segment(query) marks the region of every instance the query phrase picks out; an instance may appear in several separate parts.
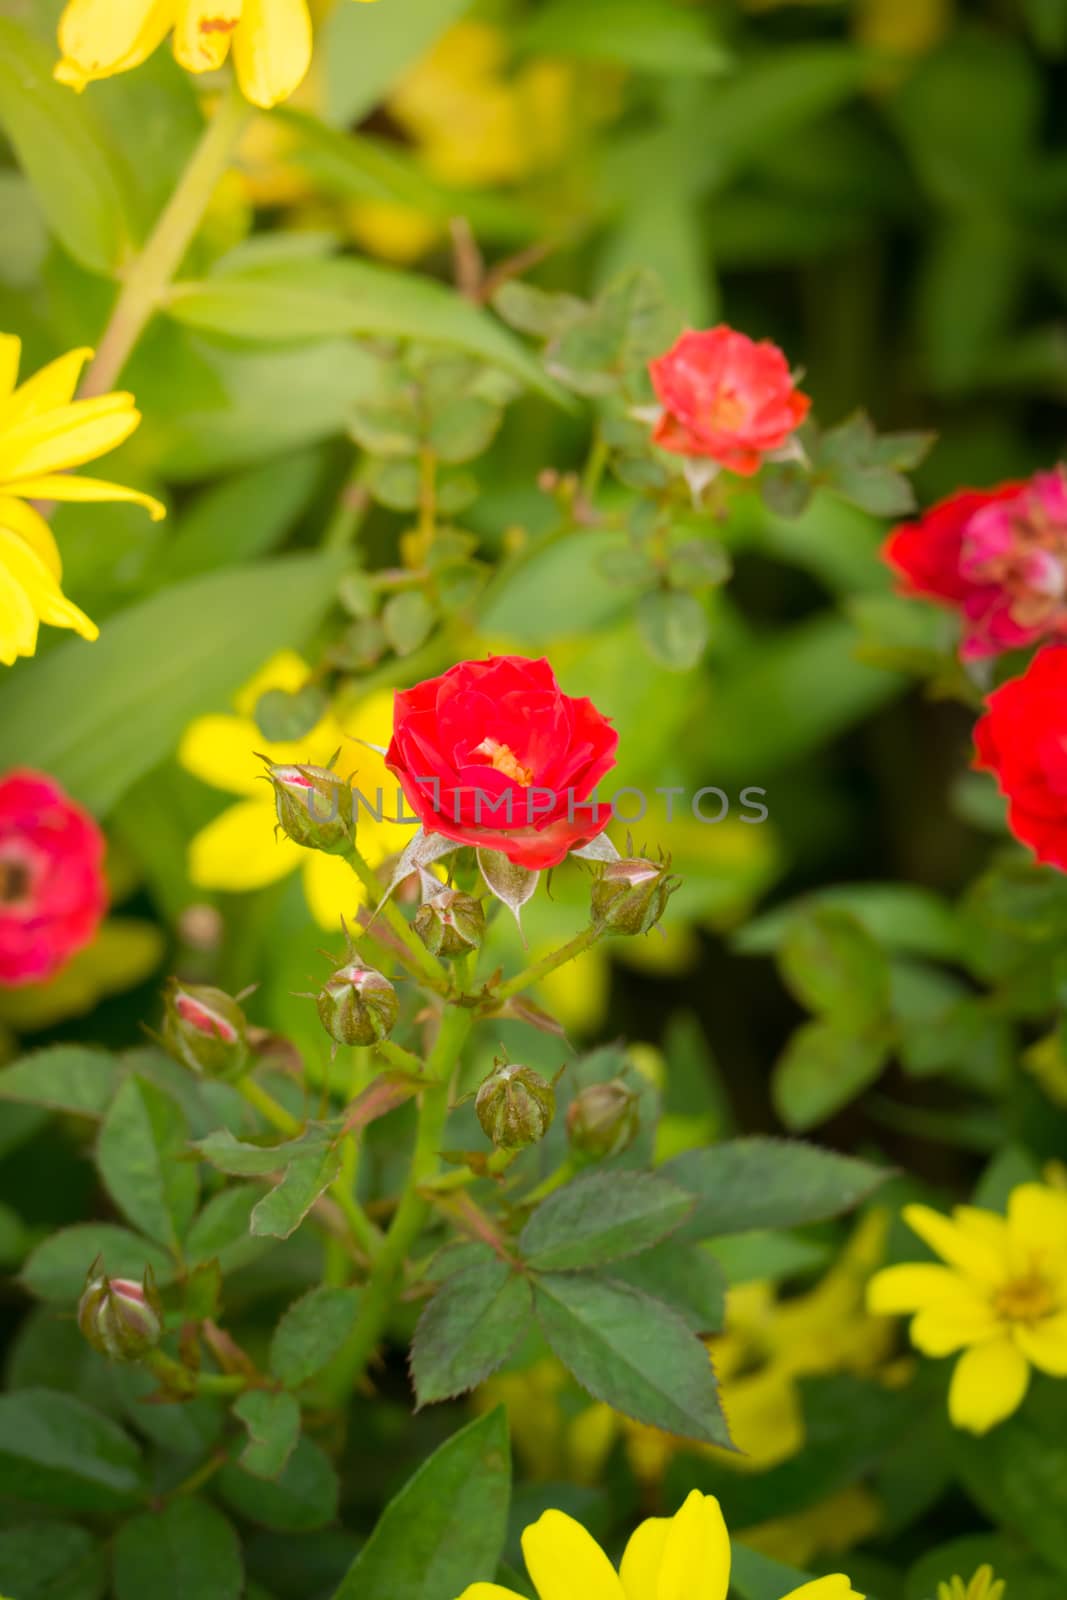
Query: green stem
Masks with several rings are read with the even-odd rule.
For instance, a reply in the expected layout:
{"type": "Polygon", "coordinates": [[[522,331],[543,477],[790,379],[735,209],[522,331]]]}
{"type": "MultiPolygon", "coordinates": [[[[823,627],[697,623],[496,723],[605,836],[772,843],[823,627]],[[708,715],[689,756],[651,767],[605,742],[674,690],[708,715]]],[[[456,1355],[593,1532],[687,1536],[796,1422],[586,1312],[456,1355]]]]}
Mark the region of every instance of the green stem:
{"type": "Polygon", "coordinates": [[[419,1077],[423,1077],[423,1064],[420,1057],[413,1052],[389,1039],[382,1039],[373,1047],[392,1066],[407,1074],[419,1077]]]}
{"type": "Polygon", "coordinates": [[[227,168],[235,143],[251,111],[234,82],[212,116],[176,187],[139,254],[131,264],[81,390],[82,399],[110,392],[149,321],[162,303],[169,286],[199,228],[217,184],[227,168]]]}
{"type": "Polygon", "coordinates": [[[443,1015],[438,1035],[426,1065],[427,1084],[421,1096],[415,1144],[404,1190],[362,1296],[358,1313],[345,1345],[326,1374],[326,1389],[335,1403],[341,1404],[358,1380],[387,1327],[406,1260],[426,1220],[430,1205],[420,1190],[436,1178],[449,1105],[449,1093],[452,1074],[473,1022],[472,1012],[462,1008],[448,1008],[443,1015]]]}
{"type": "Polygon", "coordinates": [[[168,1390],[186,1395],[223,1395],[238,1394],[253,1386],[253,1381],[245,1374],[229,1374],[194,1372],[157,1348],[149,1353],[144,1363],[168,1390]]]}
{"type": "Polygon", "coordinates": [[[610,456],[610,450],[598,425],[595,432],[587,460],[582,474],[580,490],[582,498],[588,503],[592,504],[610,456]]]}
{"type": "Polygon", "coordinates": [[[365,465],[361,459],[351,470],[341,490],[333,513],[325,529],[322,540],[322,548],[326,550],[345,550],[353,543],[363,523],[370,501],[365,482],[365,465]]]}
{"type": "Polygon", "coordinates": [[[289,1138],[297,1137],[304,1132],[304,1123],[290,1113],[274,1096],[251,1077],[244,1077],[238,1084],[239,1091],[244,1099],[260,1113],[271,1126],[289,1138]]]}
{"type": "Polygon", "coordinates": [[[444,1174],[428,1183],[424,1186],[431,1189],[435,1195],[448,1194],[465,1187],[484,1177],[500,1176],[510,1166],[520,1153],[516,1150],[508,1150],[496,1149],[486,1160],[484,1172],[479,1172],[469,1167],[460,1168],[444,1174]]]}
{"type": "MultiPolygon", "coordinates": [[[[450,990],[447,975],[439,963],[423,944],[390,897],[377,909],[385,891],[376,874],[362,856],[354,844],[346,856],[368,893],[370,910],[382,917],[404,947],[406,964],[418,974],[420,981],[439,994],[444,995],[450,990]]],[[[372,923],[364,930],[370,932],[372,923]]]]}
{"type": "Polygon", "coordinates": [[[507,999],[527,988],[555,969],[589,949],[601,936],[602,930],[591,926],[578,935],[567,944],[522,971],[493,990],[490,998],[495,1001],[507,999]]]}

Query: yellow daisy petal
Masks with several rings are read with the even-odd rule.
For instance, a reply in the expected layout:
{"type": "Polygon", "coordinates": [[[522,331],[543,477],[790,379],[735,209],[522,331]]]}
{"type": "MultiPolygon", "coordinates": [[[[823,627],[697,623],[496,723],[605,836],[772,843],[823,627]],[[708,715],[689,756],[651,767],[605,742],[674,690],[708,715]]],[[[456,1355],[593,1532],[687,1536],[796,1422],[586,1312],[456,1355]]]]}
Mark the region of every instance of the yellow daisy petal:
{"type": "Polygon", "coordinates": [[[1012,1414],[1022,1402],[1028,1385],[1029,1371],[1027,1360],[1009,1335],[971,1347],[960,1356],[953,1374],[949,1395],[949,1414],[954,1425],[982,1435],[1012,1414]]]}
{"type": "Polygon", "coordinates": [[[730,1541],[718,1501],[712,1496],[693,1491],[671,1521],[664,1548],[658,1588],[652,1600],[726,1600],[730,1574],[730,1541]]]}
{"type": "Polygon", "coordinates": [[[959,1299],[925,1307],[912,1320],[909,1331],[912,1344],[925,1354],[934,1357],[948,1356],[969,1345],[988,1340],[996,1335],[999,1325],[991,1304],[964,1287],[959,1299]]]}
{"type": "Polygon", "coordinates": [[[255,723],[249,718],[224,714],[209,714],[196,719],[186,728],[178,748],[178,759],[181,766],[207,784],[229,793],[263,798],[273,812],[273,803],[263,764],[254,753],[264,745],[255,723]]]}
{"type": "Polygon", "coordinates": [[[874,1314],[893,1315],[917,1311],[931,1304],[951,1300],[966,1288],[965,1280],[949,1268],[934,1264],[919,1263],[892,1266],[877,1272],[870,1281],[867,1291],[867,1307],[874,1314]]]}
{"type": "Polygon", "coordinates": [[[28,499],[56,500],[73,503],[101,503],[106,502],[139,504],[148,510],[153,521],[162,520],[167,514],[165,505],[153,496],[121,485],[89,477],[64,474],[55,474],[20,480],[9,486],[28,499]]]}
{"type": "Polygon", "coordinates": [[[173,38],[173,52],[180,65],[192,72],[214,71],[223,64],[229,49],[232,36],[242,16],[242,0],[183,0],[179,0],[178,15],[173,38]]]}
{"type": "Polygon", "coordinates": [[[522,1600],[514,1591],[491,1583],[480,1582],[468,1587],[457,1600],[522,1600]]]}
{"type": "Polygon", "coordinates": [[[99,631],[95,624],[63,594],[52,571],[18,534],[0,526],[0,565],[6,568],[9,578],[24,590],[39,620],[50,625],[74,630],[89,640],[96,640],[99,631]]]}
{"type": "Polygon", "coordinates": [[[0,412],[0,425],[6,429],[40,416],[48,411],[67,406],[72,402],[83,367],[93,354],[92,349],[80,348],[63,355],[42,368],[18,388],[0,412]]]}
{"type": "Polygon", "coordinates": [[[244,800],[224,811],[196,835],[190,843],[189,866],[191,880],[199,887],[237,892],[257,889],[283,878],[302,863],[305,852],[281,834],[275,837],[275,813],[271,794],[265,790],[264,799],[244,800]]]}
{"type": "Polygon", "coordinates": [[[314,918],[322,928],[335,932],[340,929],[342,917],[349,926],[354,925],[358,908],[366,901],[366,892],[350,866],[342,857],[305,849],[303,876],[305,895],[314,918]]]}
{"type": "Polygon", "coordinates": [[[20,657],[30,657],[35,653],[39,629],[39,618],[26,590],[7,569],[0,553],[0,663],[9,667],[20,657]]]}
{"type": "Polygon", "coordinates": [[[267,109],[290,96],[305,77],[311,62],[312,46],[311,20],[305,0],[244,0],[240,24],[235,32],[233,44],[235,69],[242,92],[255,105],[267,109]]]}
{"type": "Polygon", "coordinates": [[[626,1600],[659,1600],[659,1578],[671,1520],[667,1518],[648,1518],[639,1525],[628,1541],[620,1567],[620,1577],[626,1600]]]}
{"type": "Polygon", "coordinates": [[[1027,1360],[1044,1372],[1055,1377],[1067,1377],[1067,1311],[1063,1311],[1029,1325],[1021,1324],[1015,1327],[1014,1334],[1016,1343],[1027,1360]]]}
{"type": "Polygon", "coordinates": [[[791,1592],[782,1600],[865,1600],[864,1596],[852,1588],[850,1579],[843,1575],[837,1574],[817,1579],[791,1592]]]}
{"type": "Polygon", "coordinates": [[[132,68],[147,58],[162,41],[174,20],[174,0],[69,0],[60,21],[58,37],[62,56],[53,73],[59,81],[80,89],[90,81],[132,68]]]}
{"type": "Polygon", "coordinates": [[[0,480],[8,482],[66,470],[94,459],[114,449],[134,432],[141,419],[130,394],[116,393],[63,406],[27,421],[0,434],[0,480]]]}
{"type": "Polygon", "coordinates": [[[619,1578],[607,1557],[587,1531],[570,1517],[556,1510],[549,1510],[522,1534],[522,1546],[528,1571],[541,1600],[574,1600],[577,1595],[583,1600],[626,1600],[619,1578]]]}
{"type": "Polygon", "coordinates": [[[985,1284],[994,1284],[1003,1280],[1008,1268],[1008,1260],[986,1239],[979,1237],[973,1229],[967,1229],[929,1207],[915,1204],[904,1207],[903,1216],[909,1227],[945,1261],[969,1277],[985,1284]]]}
{"type": "Polygon", "coordinates": [[[235,709],[244,717],[251,718],[260,697],[270,689],[281,689],[291,693],[303,687],[311,675],[310,667],[295,651],[283,650],[274,654],[240,690],[234,697],[235,709]]]}
{"type": "Polygon", "coordinates": [[[0,499],[0,525],[19,535],[44,564],[58,583],[62,576],[62,566],[56,541],[48,524],[35,508],[10,496],[2,495],[0,499]]]}
{"type": "Polygon", "coordinates": [[[6,401],[15,390],[21,358],[21,339],[14,335],[0,334],[0,403],[6,401]]]}
{"type": "Polygon", "coordinates": [[[1009,1196],[1008,1217],[1013,1242],[1017,1250],[1042,1253],[1053,1259],[1067,1255],[1067,1194],[1037,1183],[1028,1183],[1016,1187],[1009,1196]]]}

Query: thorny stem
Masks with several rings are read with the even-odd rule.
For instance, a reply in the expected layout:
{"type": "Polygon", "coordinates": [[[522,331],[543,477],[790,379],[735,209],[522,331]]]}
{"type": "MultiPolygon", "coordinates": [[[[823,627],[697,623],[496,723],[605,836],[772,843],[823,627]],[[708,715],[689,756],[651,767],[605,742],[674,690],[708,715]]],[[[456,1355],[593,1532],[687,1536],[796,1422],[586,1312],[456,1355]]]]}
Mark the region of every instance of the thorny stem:
{"type": "Polygon", "coordinates": [[[373,920],[365,928],[373,937],[373,922],[380,915],[404,947],[406,964],[414,970],[423,984],[441,995],[448,993],[449,983],[443,968],[421,942],[411,926],[390,898],[376,910],[386,892],[376,874],[362,856],[356,846],[352,844],[346,857],[367,891],[373,920]]]}
{"type": "Polygon", "coordinates": [[[558,967],[575,958],[596,943],[604,930],[590,925],[565,945],[525,969],[493,990],[488,998],[496,1001],[505,1000],[527,988],[558,967]]]}

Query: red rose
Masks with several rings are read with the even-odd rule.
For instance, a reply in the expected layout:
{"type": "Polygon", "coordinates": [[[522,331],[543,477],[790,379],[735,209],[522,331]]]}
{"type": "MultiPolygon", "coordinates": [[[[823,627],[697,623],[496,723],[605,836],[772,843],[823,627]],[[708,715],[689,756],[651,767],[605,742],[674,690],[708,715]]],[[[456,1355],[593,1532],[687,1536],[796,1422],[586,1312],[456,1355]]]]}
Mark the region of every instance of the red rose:
{"type": "Polygon", "coordinates": [[[976,726],[977,768],[992,772],[1008,801],[1008,822],[1014,836],[1031,848],[1039,860],[1067,870],[1067,649],[1050,646],[1038,652],[1022,676],[1010,680],[988,696],[988,710],[976,726]]]}
{"type": "Polygon", "coordinates": [[[654,431],[655,442],[668,451],[691,457],[708,457],[737,474],[749,476],[758,472],[764,454],[780,449],[809,412],[811,400],[796,389],[783,352],[770,341],[755,341],[723,324],[710,330],[684,332],[668,352],[650,363],[649,372],[663,411],[654,431]]]}
{"type": "Polygon", "coordinates": [[[12,986],[47,980],[73,954],[91,941],[106,910],[107,895],[102,863],[106,843],[95,821],[47,776],[27,770],[15,770],[0,780],[0,986],[12,986]]]}
{"type": "Polygon", "coordinates": [[[602,831],[611,818],[610,804],[585,801],[614,764],[618,735],[587,698],[576,699],[563,694],[548,661],[506,656],[457,664],[443,675],[396,694],[393,736],[385,760],[425,828],[462,843],[490,847],[531,870],[551,866],[602,831]]]}

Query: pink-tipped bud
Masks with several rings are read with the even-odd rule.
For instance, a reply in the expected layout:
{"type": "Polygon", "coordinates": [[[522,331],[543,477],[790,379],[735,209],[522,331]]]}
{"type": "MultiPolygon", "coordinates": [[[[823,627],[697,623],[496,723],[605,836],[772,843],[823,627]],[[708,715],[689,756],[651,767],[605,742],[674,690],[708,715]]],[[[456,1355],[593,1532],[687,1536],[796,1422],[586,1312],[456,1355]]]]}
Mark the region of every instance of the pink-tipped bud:
{"type": "Polygon", "coordinates": [[[80,1331],[91,1347],[112,1360],[131,1363],[142,1360],[160,1341],[163,1325],[162,1304],[150,1270],[146,1270],[142,1285],[127,1279],[109,1279],[98,1260],[90,1270],[79,1304],[77,1318],[80,1331]]]}
{"type": "Polygon", "coordinates": [[[661,920],[671,894],[680,886],[681,880],[670,876],[670,860],[657,863],[641,857],[608,863],[593,884],[591,894],[591,907],[594,926],[627,935],[646,933],[661,920]]]}
{"type": "Polygon", "coordinates": [[[222,990],[206,985],[185,984],[171,977],[164,992],[165,1007],[161,1035],[164,1046],[175,1059],[198,1075],[232,1080],[240,1077],[248,1067],[249,1057],[246,1019],[239,1004],[222,990]]]}
{"type": "Polygon", "coordinates": [[[605,1159],[627,1149],[639,1131],[639,1102],[637,1094],[619,1077],[606,1082],[590,1084],[577,1095],[568,1108],[566,1124],[569,1141],[576,1152],[594,1159],[605,1159]]]}
{"type": "Polygon", "coordinates": [[[481,902],[472,895],[456,890],[442,889],[421,906],[414,919],[414,927],[425,946],[434,955],[450,958],[464,955],[480,946],[485,930],[485,914],[481,902]]]}
{"type": "Polygon", "coordinates": [[[337,1043],[350,1046],[370,1046],[383,1039],[392,1031],[398,1016],[399,1004],[395,989],[388,979],[374,969],[363,966],[358,960],[353,960],[334,971],[317,997],[318,1014],[325,1029],[337,1043]]]}
{"type": "Polygon", "coordinates": [[[354,801],[351,785],[330,769],[302,764],[282,765],[268,764],[267,775],[274,790],[278,822],[289,839],[301,846],[333,854],[342,853],[349,849],[354,841],[356,831],[354,801]]]}
{"type": "Polygon", "coordinates": [[[499,1061],[479,1088],[475,1102],[475,1109],[483,1131],[496,1147],[503,1150],[518,1150],[538,1141],[547,1133],[555,1114],[555,1095],[551,1084],[530,1067],[499,1061]]]}

